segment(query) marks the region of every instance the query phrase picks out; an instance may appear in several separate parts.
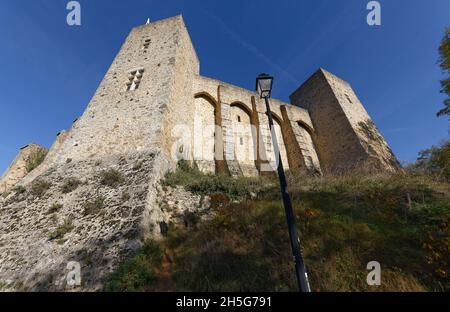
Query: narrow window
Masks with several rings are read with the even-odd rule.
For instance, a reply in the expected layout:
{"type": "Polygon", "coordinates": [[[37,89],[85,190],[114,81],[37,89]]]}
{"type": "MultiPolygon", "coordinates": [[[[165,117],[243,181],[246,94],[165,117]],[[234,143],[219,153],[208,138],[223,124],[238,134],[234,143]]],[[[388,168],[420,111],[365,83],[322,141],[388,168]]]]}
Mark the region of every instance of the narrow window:
{"type": "Polygon", "coordinates": [[[243,145],[243,139],[244,138],[240,137],[240,145],[243,145]]]}
{"type": "Polygon", "coordinates": [[[350,98],[348,94],[345,94],[346,97],[349,102],[349,103],[353,104],[353,103],[350,98]]]}
{"type": "Polygon", "coordinates": [[[143,78],[144,69],[140,69],[130,72],[130,73],[128,77],[127,87],[127,91],[132,91],[138,89],[141,82],[142,76],[143,78]]]}
{"type": "Polygon", "coordinates": [[[143,42],[143,47],[145,53],[149,47],[150,43],[151,43],[151,39],[145,39],[144,44],[143,42]]]}
{"type": "Polygon", "coordinates": [[[237,118],[238,122],[241,122],[241,118],[238,114],[237,118]]]}

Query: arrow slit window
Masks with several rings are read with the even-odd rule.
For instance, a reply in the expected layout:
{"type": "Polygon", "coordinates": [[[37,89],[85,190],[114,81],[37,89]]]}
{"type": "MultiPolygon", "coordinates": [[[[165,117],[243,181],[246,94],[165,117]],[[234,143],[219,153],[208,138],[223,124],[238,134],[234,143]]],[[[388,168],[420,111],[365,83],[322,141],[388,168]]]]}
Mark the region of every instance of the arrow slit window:
{"type": "Polygon", "coordinates": [[[151,39],[145,39],[143,46],[144,53],[147,53],[147,51],[151,42],[151,39]]]}

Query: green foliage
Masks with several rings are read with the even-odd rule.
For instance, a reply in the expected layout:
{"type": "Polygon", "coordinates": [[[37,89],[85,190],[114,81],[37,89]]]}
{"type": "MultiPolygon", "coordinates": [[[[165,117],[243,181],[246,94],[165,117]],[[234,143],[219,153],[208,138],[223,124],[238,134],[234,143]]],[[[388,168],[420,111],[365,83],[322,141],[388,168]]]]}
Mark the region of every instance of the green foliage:
{"type": "Polygon", "coordinates": [[[172,229],[167,240],[167,245],[175,250],[174,264],[172,270],[172,277],[175,285],[174,291],[260,291],[288,290],[295,288],[295,281],[291,276],[288,263],[280,261],[284,255],[287,259],[291,259],[284,223],[284,217],[279,203],[266,202],[258,204],[247,202],[242,203],[232,203],[217,209],[214,218],[208,222],[200,224],[195,232],[182,229],[172,229]]]}
{"type": "Polygon", "coordinates": [[[12,193],[8,191],[9,192],[3,192],[1,195],[2,198],[6,198],[12,193]]]}
{"type": "Polygon", "coordinates": [[[423,150],[419,152],[419,157],[415,164],[412,164],[409,168],[412,172],[428,174],[434,175],[436,177],[442,179],[446,181],[450,181],[450,141],[445,141],[439,146],[432,146],[431,148],[423,150]]]}
{"type": "Polygon", "coordinates": [[[84,210],[84,215],[94,215],[100,213],[103,208],[104,208],[105,202],[105,198],[100,196],[95,198],[91,201],[86,202],[83,206],[84,210]]]}
{"type": "Polygon", "coordinates": [[[72,177],[65,179],[61,189],[62,193],[66,194],[71,192],[78,188],[78,187],[81,183],[81,181],[76,178],[72,177]]]}
{"type": "MultiPolygon", "coordinates": [[[[394,175],[305,177],[288,174],[290,189],[305,259],[313,291],[450,291],[449,266],[449,240],[450,196],[448,184],[438,182],[428,175],[408,174],[399,173],[394,175]],[[367,263],[374,260],[382,264],[382,285],[376,288],[366,285],[367,263]]],[[[295,291],[297,286],[293,273],[292,258],[284,211],[279,195],[279,186],[266,178],[255,182],[256,186],[236,195],[232,186],[217,188],[214,176],[202,174],[190,167],[179,168],[176,172],[168,175],[171,184],[177,182],[192,190],[211,197],[212,214],[206,220],[197,220],[194,227],[169,227],[168,235],[160,243],[170,256],[170,291],[295,291]],[[198,178],[206,182],[213,181],[211,191],[206,187],[192,188],[198,178]],[[249,200],[247,195],[249,191],[257,193],[255,199],[249,200]]],[[[133,287],[137,289],[160,290],[159,285],[161,265],[147,263],[146,272],[155,273],[148,287],[141,279],[133,287]]],[[[229,184],[238,184],[239,179],[220,177],[227,180],[229,184]]],[[[133,270],[134,266],[128,262],[128,270],[133,270]]]]}
{"type": "Polygon", "coordinates": [[[61,242],[66,234],[73,230],[74,226],[71,218],[68,218],[64,220],[64,223],[58,226],[55,231],[51,232],[49,235],[49,240],[58,240],[61,242]]]}
{"type": "Polygon", "coordinates": [[[12,190],[17,194],[22,194],[26,192],[26,188],[23,186],[19,186],[21,185],[14,187],[12,190]]]}
{"type": "Polygon", "coordinates": [[[425,225],[428,236],[423,245],[427,253],[426,259],[433,271],[439,278],[447,282],[446,285],[448,291],[450,276],[450,218],[447,214],[442,217],[440,216],[434,220],[440,223],[431,226],[425,225]]]}
{"type": "Polygon", "coordinates": [[[31,188],[31,194],[35,196],[40,197],[44,195],[51,186],[52,185],[48,182],[44,180],[36,180],[32,183],[31,188]]]}
{"type": "Polygon", "coordinates": [[[106,290],[112,292],[137,292],[154,291],[157,280],[156,275],[157,277],[156,269],[161,265],[163,258],[161,248],[157,242],[151,240],[146,242],[140,251],[135,255],[123,263],[114,273],[110,278],[106,286],[106,290]]]}
{"type": "Polygon", "coordinates": [[[44,160],[48,152],[46,149],[39,149],[35,151],[34,151],[30,154],[26,160],[25,168],[26,168],[27,173],[31,172],[33,170],[41,164],[44,160]]]}
{"type": "Polygon", "coordinates": [[[271,185],[268,180],[261,178],[242,177],[244,176],[234,178],[227,175],[221,175],[205,174],[200,171],[195,164],[191,167],[187,161],[181,160],[178,164],[177,170],[167,174],[163,182],[164,185],[173,187],[178,185],[183,186],[188,190],[194,193],[202,195],[216,193],[222,193],[233,199],[238,199],[251,198],[253,194],[262,193],[265,189],[270,188],[271,185]]]}
{"type": "Polygon", "coordinates": [[[123,183],[124,182],[124,178],[121,173],[114,169],[110,169],[110,170],[103,171],[100,173],[101,179],[101,184],[104,185],[111,187],[116,187],[123,183]]]}
{"type": "Polygon", "coordinates": [[[4,291],[9,289],[13,287],[13,283],[12,285],[11,281],[6,282],[1,280],[0,281],[0,291],[4,291]]]}
{"type": "Polygon", "coordinates": [[[183,215],[183,219],[186,227],[196,227],[196,226],[200,220],[200,218],[199,214],[194,212],[186,211],[183,215]]]}
{"type": "Polygon", "coordinates": [[[449,76],[441,81],[441,93],[446,94],[447,98],[444,102],[444,108],[438,112],[438,116],[450,115],[450,28],[447,28],[444,36],[441,42],[439,49],[439,56],[440,54],[439,64],[443,72],[449,76]]]}
{"type": "Polygon", "coordinates": [[[57,212],[62,209],[63,205],[59,203],[53,203],[50,207],[47,213],[50,214],[57,212]]]}

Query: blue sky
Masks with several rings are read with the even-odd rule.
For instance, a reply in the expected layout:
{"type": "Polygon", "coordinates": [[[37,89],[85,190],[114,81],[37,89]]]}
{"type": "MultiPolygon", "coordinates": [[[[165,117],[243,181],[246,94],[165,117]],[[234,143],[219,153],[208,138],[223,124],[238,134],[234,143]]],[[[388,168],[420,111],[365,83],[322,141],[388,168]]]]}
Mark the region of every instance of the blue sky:
{"type": "Polygon", "coordinates": [[[253,90],[255,76],[263,71],[275,75],[274,97],[287,101],[290,94],[320,66],[350,82],[371,116],[400,160],[406,162],[415,160],[417,152],[448,137],[448,122],[446,118],[437,118],[435,114],[441,107],[444,96],[439,93],[439,81],[443,76],[437,65],[437,49],[446,27],[450,26],[450,0],[382,0],[382,26],[370,28],[366,22],[368,0],[296,0],[264,1],[260,0],[220,1],[80,0],[82,8],[82,26],[70,28],[66,23],[66,0],[0,0],[0,174],[4,171],[22,146],[34,142],[50,147],[60,129],[69,129],[72,121],[81,115],[131,28],[144,23],[148,17],[153,21],[182,13],[201,61],[201,74],[253,90]]]}

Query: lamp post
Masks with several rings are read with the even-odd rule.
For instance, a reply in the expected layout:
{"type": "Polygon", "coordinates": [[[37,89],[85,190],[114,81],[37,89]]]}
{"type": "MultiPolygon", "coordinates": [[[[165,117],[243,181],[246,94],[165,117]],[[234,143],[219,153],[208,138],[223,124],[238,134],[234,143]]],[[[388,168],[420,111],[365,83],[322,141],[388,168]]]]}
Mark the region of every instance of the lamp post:
{"type": "Polygon", "coordinates": [[[266,74],[260,74],[256,80],[256,90],[260,97],[260,98],[265,100],[266,108],[266,112],[268,116],[273,145],[276,159],[278,162],[278,167],[277,169],[285,211],[289,234],[292,251],[295,263],[296,276],[300,292],[309,292],[311,291],[305,266],[301,251],[300,242],[297,232],[295,218],[292,206],[291,198],[289,194],[282,161],[274,128],[272,113],[270,107],[269,99],[271,96],[273,81],[273,77],[266,74]]]}

